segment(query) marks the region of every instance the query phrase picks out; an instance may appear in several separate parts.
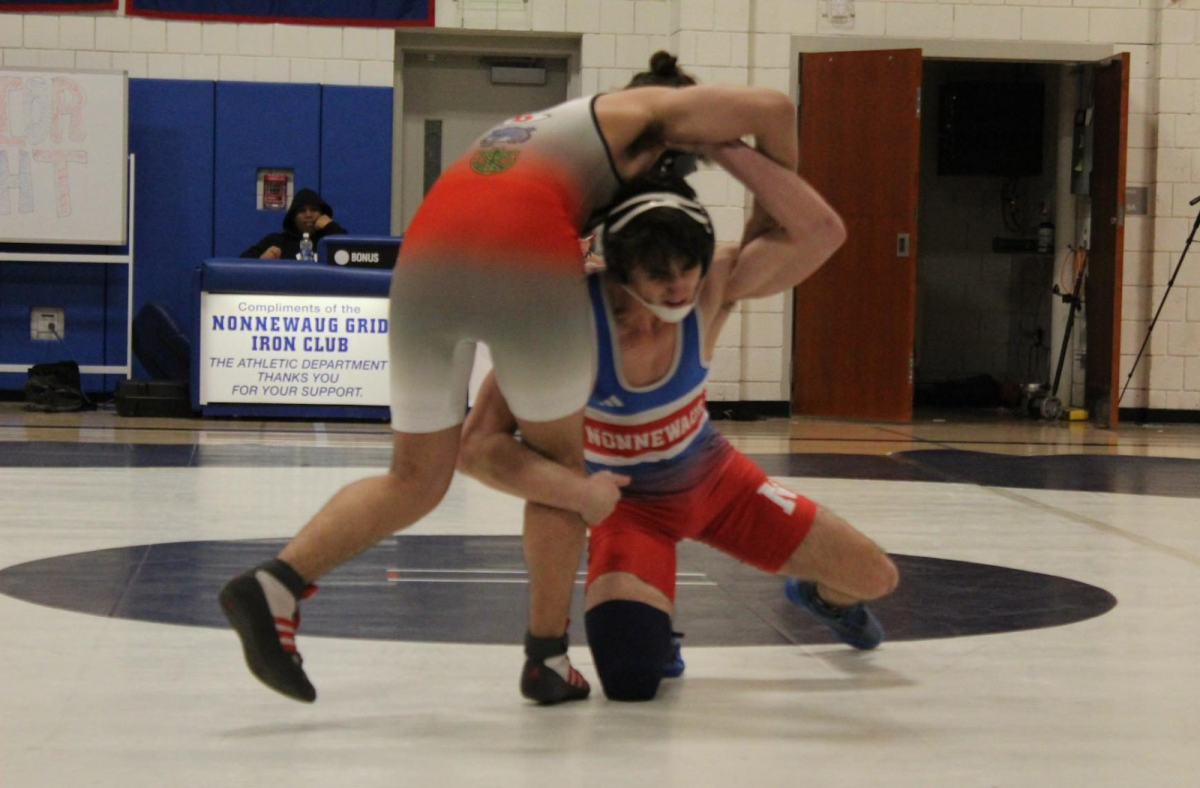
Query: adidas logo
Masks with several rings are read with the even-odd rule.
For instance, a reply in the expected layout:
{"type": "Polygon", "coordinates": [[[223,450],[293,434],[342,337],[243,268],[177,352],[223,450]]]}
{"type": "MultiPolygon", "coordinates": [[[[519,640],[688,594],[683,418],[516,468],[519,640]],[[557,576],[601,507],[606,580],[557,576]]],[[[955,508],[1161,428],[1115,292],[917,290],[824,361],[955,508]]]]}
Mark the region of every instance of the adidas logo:
{"type": "Polygon", "coordinates": [[[621,399],[615,395],[612,395],[599,403],[601,406],[617,408],[618,407],[623,407],[623,403],[621,399]]]}

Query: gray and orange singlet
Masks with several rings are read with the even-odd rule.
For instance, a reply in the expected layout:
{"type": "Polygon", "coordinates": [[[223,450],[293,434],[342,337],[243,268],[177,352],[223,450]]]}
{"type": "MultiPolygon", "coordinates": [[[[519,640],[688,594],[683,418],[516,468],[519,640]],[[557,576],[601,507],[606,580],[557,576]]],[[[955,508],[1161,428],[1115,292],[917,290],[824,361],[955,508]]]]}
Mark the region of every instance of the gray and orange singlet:
{"type": "Polygon", "coordinates": [[[401,265],[465,257],[500,265],[564,270],[575,276],[579,271],[578,238],[590,214],[608,204],[620,184],[609,150],[596,122],[593,96],[570,101],[541,112],[517,116],[493,128],[439,177],[406,232],[401,265]]]}
{"type": "Polygon", "coordinates": [[[497,382],[513,413],[521,420],[546,422],[581,411],[591,389],[595,360],[594,338],[578,238],[590,215],[609,204],[621,182],[594,113],[594,96],[507,120],[491,129],[439,177],[408,227],[390,293],[390,332],[392,428],[402,432],[428,433],[459,425],[465,416],[467,388],[476,342],[487,342],[493,359],[497,382]]]}

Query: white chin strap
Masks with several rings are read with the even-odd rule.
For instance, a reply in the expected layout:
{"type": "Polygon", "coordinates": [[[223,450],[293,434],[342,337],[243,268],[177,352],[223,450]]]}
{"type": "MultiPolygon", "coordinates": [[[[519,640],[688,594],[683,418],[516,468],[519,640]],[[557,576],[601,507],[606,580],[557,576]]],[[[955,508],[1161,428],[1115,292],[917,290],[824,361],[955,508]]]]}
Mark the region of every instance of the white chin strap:
{"type": "Polygon", "coordinates": [[[670,307],[652,304],[643,299],[632,288],[622,284],[623,289],[638,302],[645,307],[660,320],[669,323],[678,323],[685,319],[693,310],[696,304],[696,296],[687,305],[676,307],[670,307]]]}

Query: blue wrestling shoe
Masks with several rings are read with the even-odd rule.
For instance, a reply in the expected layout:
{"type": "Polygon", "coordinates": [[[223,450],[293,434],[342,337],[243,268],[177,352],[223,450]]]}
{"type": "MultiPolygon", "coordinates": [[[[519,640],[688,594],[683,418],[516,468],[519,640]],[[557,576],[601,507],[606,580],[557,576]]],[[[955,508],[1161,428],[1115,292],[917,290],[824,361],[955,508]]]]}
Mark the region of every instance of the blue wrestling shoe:
{"type": "Polygon", "coordinates": [[[883,641],[884,631],[876,617],[861,603],[843,607],[833,607],[818,596],[815,582],[788,578],[785,582],[785,594],[792,603],[805,610],[827,625],[840,640],[856,649],[867,650],[876,648],[883,641]]]}
{"type": "Polygon", "coordinates": [[[672,652],[671,657],[663,667],[662,674],[663,678],[678,678],[684,673],[685,665],[681,652],[681,640],[683,633],[673,633],[671,638],[672,652]]]}

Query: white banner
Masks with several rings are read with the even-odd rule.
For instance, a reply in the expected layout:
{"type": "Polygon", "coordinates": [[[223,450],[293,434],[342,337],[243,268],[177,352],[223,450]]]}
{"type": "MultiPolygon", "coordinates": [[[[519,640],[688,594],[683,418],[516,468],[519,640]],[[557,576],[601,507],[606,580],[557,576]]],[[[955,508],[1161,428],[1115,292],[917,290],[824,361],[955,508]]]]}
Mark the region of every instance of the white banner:
{"type": "Polygon", "coordinates": [[[7,67],[0,69],[0,239],[6,242],[107,244],[116,246],[127,241],[127,80],[125,72],[39,70],[7,67]]]}
{"type": "Polygon", "coordinates": [[[253,403],[358,406],[389,406],[388,298],[281,295],[246,295],[201,293],[200,403],[253,403]]]}

